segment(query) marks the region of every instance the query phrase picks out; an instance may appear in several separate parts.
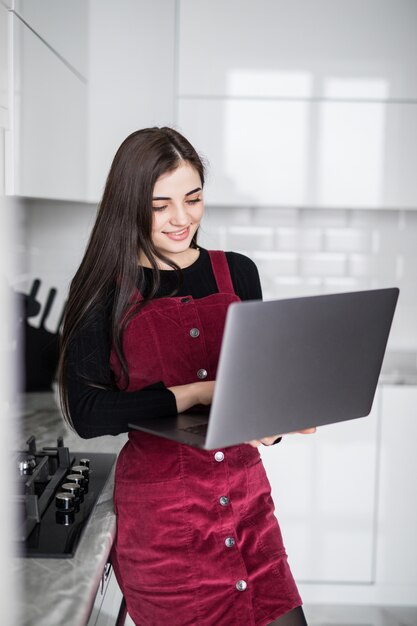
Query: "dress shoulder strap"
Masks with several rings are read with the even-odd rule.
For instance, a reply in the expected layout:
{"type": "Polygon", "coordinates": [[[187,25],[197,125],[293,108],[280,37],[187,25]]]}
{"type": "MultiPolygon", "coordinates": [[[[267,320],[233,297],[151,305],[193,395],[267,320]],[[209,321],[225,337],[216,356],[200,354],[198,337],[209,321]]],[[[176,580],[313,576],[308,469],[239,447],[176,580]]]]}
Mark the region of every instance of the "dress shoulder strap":
{"type": "Polygon", "coordinates": [[[218,289],[220,293],[228,293],[235,294],[235,293],[226,256],[224,251],[216,250],[208,250],[214,275],[218,289]]]}

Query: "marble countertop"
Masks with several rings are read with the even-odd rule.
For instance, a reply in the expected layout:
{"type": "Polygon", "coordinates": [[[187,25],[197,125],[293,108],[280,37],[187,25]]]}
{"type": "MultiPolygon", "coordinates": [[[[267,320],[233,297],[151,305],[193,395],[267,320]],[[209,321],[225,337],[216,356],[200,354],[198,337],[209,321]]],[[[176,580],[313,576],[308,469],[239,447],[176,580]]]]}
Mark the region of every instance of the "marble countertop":
{"type": "Polygon", "coordinates": [[[79,436],[65,424],[54,393],[50,392],[36,392],[23,394],[19,399],[16,411],[19,422],[14,449],[21,449],[25,447],[25,443],[29,436],[33,435],[36,437],[37,447],[53,445],[58,436],[63,436],[65,445],[74,451],[118,453],[127,440],[127,435],[111,436],[104,436],[91,439],[84,439],[79,436]]]}
{"type": "MultiPolygon", "coordinates": [[[[113,506],[113,489],[114,467],[92,512],[74,556],[68,559],[15,558],[14,563],[15,574],[23,592],[20,598],[19,626],[56,626],[61,623],[70,626],[85,626],[88,620],[114,538],[116,524],[113,506]]],[[[125,434],[115,437],[107,436],[89,440],[81,439],[64,424],[60,411],[57,406],[52,392],[26,394],[20,400],[18,412],[21,418],[15,449],[26,449],[26,441],[30,435],[35,435],[38,448],[49,445],[56,445],[56,437],[63,436],[66,445],[74,452],[118,452],[128,438],[125,434]]]]}

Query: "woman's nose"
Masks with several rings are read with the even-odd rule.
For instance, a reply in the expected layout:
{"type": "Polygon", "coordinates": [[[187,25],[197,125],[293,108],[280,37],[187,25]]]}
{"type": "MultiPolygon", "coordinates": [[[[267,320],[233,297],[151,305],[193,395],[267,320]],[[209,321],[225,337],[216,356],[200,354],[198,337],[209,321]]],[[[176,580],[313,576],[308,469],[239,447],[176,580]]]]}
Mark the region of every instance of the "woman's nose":
{"type": "Polygon", "coordinates": [[[173,211],[171,217],[171,222],[177,225],[185,225],[189,223],[189,219],[186,207],[182,203],[174,204],[173,211]]]}

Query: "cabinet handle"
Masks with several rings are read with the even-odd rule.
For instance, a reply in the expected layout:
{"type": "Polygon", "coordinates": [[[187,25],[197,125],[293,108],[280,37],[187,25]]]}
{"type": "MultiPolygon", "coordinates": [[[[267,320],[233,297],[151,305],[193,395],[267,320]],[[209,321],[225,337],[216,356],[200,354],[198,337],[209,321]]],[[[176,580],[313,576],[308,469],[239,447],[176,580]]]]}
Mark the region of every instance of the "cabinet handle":
{"type": "Polygon", "coordinates": [[[110,575],[111,571],[111,563],[107,562],[104,568],[101,579],[100,594],[103,595],[104,591],[104,586],[110,575]]]}

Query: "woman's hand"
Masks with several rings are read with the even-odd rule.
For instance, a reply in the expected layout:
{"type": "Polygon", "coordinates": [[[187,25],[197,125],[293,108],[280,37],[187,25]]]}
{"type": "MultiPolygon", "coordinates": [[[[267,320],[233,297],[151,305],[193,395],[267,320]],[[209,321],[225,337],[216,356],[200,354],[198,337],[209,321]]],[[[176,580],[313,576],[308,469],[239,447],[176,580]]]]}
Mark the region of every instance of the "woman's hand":
{"type": "Polygon", "coordinates": [[[215,381],[203,381],[177,386],[167,388],[175,395],[178,412],[182,412],[198,404],[209,405],[212,403],[215,381]]]}
{"type": "MultiPolygon", "coordinates": [[[[245,442],[253,447],[258,447],[261,445],[271,446],[277,439],[284,435],[273,435],[275,436],[270,436],[262,438],[258,440],[253,440],[245,442]]],[[[312,434],[316,432],[316,427],[304,429],[290,433],[285,434],[294,434],[298,433],[305,434],[312,434]]]]}

